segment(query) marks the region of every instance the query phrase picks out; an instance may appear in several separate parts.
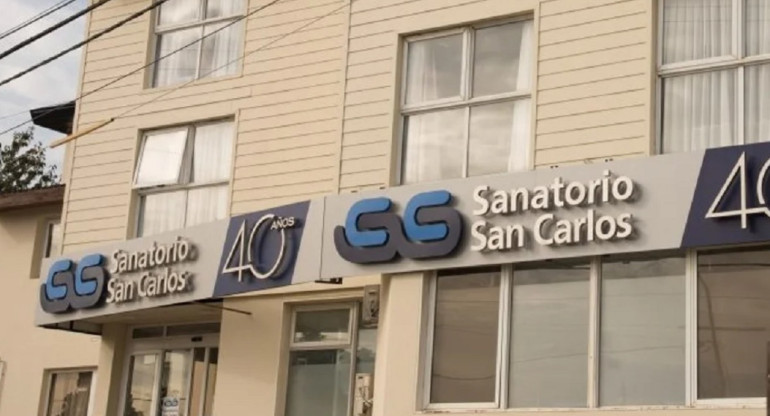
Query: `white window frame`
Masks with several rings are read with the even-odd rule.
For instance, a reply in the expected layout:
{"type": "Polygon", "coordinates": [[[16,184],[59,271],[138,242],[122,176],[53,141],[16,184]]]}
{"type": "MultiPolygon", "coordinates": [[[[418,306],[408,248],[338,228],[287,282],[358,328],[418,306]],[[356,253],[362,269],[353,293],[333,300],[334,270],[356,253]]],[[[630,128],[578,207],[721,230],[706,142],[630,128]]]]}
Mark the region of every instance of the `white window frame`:
{"type": "MultiPolygon", "coordinates": [[[[199,20],[185,23],[169,25],[161,25],[160,20],[161,14],[159,10],[154,13],[153,26],[153,53],[151,56],[153,60],[159,58],[160,48],[160,39],[162,36],[176,31],[200,27],[202,28],[201,36],[204,36],[205,26],[221,23],[228,23],[239,19],[243,17],[249,4],[249,0],[244,1],[245,9],[232,15],[208,19],[205,18],[209,0],[186,0],[189,1],[197,1],[199,4],[199,20]]],[[[199,80],[207,77],[207,74],[200,74],[203,51],[203,40],[199,40],[198,56],[196,62],[196,74],[193,80],[199,80]]],[[[152,68],[149,84],[150,88],[168,88],[182,83],[182,82],[161,86],[157,86],[157,78],[158,64],[154,64],[152,68]]],[[[245,28],[240,39],[241,49],[245,43],[245,28]]],[[[227,77],[236,76],[241,71],[240,67],[235,73],[226,75],[227,77]]],[[[231,28],[238,25],[234,24],[231,28]]]]}
{"type": "Polygon", "coordinates": [[[89,416],[93,414],[93,408],[95,396],[95,391],[97,376],[97,369],[94,367],[79,367],[77,368],[47,369],[44,370],[44,378],[45,382],[42,400],[42,405],[41,414],[44,416],[49,416],[48,411],[50,403],[51,393],[53,387],[54,377],[55,374],[66,374],[91,372],[91,382],[89,388],[89,397],[87,409],[87,415],[89,416]]]}
{"type": "MultiPolygon", "coordinates": [[[[470,116],[471,108],[487,104],[492,104],[504,102],[513,102],[525,99],[532,99],[532,94],[535,78],[533,72],[530,88],[526,90],[510,92],[474,98],[472,94],[474,60],[475,34],[477,30],[519,22],[533,21],[533,15],[524,15],[512,18],[502,19],[417,35],[409,36],[403,39],[403,46],[400,83],[400,114],[398,142],[398,157],[396,165],[396,183],[403,184],[403,172],[406,153],[405,143],[407,139],[406,121],[408,117],[442,110],[465,109],[464,156],[461,178],[468,178],[470,144],[470,116]],[[463,38],[460,95],[427,102],[416,105],[407,105],[407,100],[409,48],[412,42],[444,37],[461,34],[463,38]]],[[[527,161],[527,166],[531,168],[532,158],[532,134],[534,127],[530,119],[530,131],[529,138],[530,148],[526,149],[527,161]]],[[[536,45],[527,45],[534,49],[536,45]]],[[[534,107],[534,103],[529,104],[534,107]]]]}
{"type": "MultiPolygon", "coordinates": [[[[224,186],[231,188],[235,157],[235,146],[237,139],[237,125],[232,118],[219,119],[185,124],[175,127],[169,127],[144,131],[141,135],[139,150],[133,173],[132,186],[137,196],[134,235],[140,237],[145,235],[141,227],[143,221],[144,203],[145,197],[149,195],[184,191],[189,194],[191,190],[224,186]],[[185,149],[180,168],[180,177],[175,184],[168,184],[143,186],[137,184],[140,164],[141,165],[147,138],[149,134],[180,130],[183,128],[187,129],[185,149]],[[227,122],[233,123],[233,136],[230,144],[233,148],[230,173],[228,179],[204,182],[190,182],[193,166],[195,135],[198,128],[204,126],[218,124],[227,122]]],[[[184,226],[188,227],[186,215],[188,199],[186,195],[184,213],[185,217],[184,226]]],[[[232,194],[228,192],[227,210],[229,215],[232,194]]]]}
{"type": "MultiPolygon", "coordinates": [[[[188,350],[192,352],[195,348],[205,348],[205,363],[209,362],[211,348],[220,348],[220,333],[198,334],[171,336],[166,336],[168,325],[140,325],[127,328],[127,347],[124,355],[121,379],[120,397],[118,415],[124,416],[126,404],[130,387],[128,384],[130,376],[130,361],[134,356],[152,354],[156,354],[155,372],[153,388],[153,399],[151,405],[151,409],[157,409],[160,391],[159,386],[162,374],[162,362],[164,358],[164,353],[170,350],[188,350]],[[133,329],[145,327],[155,327],[163,326],[163,335],[155,338],[132,338],[133,329]]],[[[202,385],[207,386],[208,376],[208,371],[205,371],[202,385]]],[[[194,323],[215,323],[213,322],[190,322],[177,324],[184,325],[194,323]]],[[[192,377],[189,377],[187,389],[189,393],[192,377]]],[[[204,388],[204,393],[200,398],[205,402],[206,392],[204,388]]]]}
{"type": "Polygon", "coordinates": [[[736,145],[745,144],[745,68],[752,65],[770,64],[770,54],[746,56],[745,45],[745,27],[744,22],[745,0],[732,0],[732,30],[731,55],[670,64],[663,64],[664,30],[664,4],[665,0],[657,0],[658,11],[657,46],[657,80],[656,84],[658,113],[656,131],[657,129],[656,154],[663,154],[664,139],[663,134],[663,118],[664,80],[671,77],[732,69],[736,69],[736,88],[735,123],[736,145]]]}
{"type": "MultiPolygon", "coordinates": [[[[497,265],[501,271],[496,387],[496,399],[494,403],[431,403],[430,398],[437,283],[438,273],[434,271],[425,274],[426,284],[423,298],[425,325],[422,332],[421,370],[418,396],[421,409],[429,411],[459,411],[482,412],[487,411],[542,412],[566,411],[585,412],[611,410],[641,410],[711,409],[764,408],[767,398],[698,399],[697,392],[697,327],[698,310],[697,299],[697,250],[681,251],[685,264],[684,287],[685,293],[685,372],[684,376],[685,392],[682,405],[652,405],[600,406],[600,351],[601,319],[602,257],[590,257],[574,264],[586,264],[590,266],[589,291],[588,370],[586,407],[572,408],[508,408],[508,398],[510,335],[510,322],[514,265],[508,264],[497,265]]],[[[649,253],[652,259],[676,256],[677,251],[649,253]]]]}
{"type": "Polygon", "coordinates": [[[337,302],[333,303],[327,303],[307,305],[296,305],[291,308],[291,322],[289,330],[288,348],[288,352],[285,371],[285,385],[283,397],[284,403],[284,407],[288,402],[289,372],[290,364],[288,355],[295,351],[310,351],[340,349],[345,349],[350,351],[350,378],[347,416],[353,416],[353,410],[356,393],[354,388],[355,382],[358,344],[359,302],[337,302]],[[295,342],[294,337],[296,325],[297,312],[314,312],[345,309],[349,311],[348,334],[348,339],[345,341],[335,341],[295,342]]]}

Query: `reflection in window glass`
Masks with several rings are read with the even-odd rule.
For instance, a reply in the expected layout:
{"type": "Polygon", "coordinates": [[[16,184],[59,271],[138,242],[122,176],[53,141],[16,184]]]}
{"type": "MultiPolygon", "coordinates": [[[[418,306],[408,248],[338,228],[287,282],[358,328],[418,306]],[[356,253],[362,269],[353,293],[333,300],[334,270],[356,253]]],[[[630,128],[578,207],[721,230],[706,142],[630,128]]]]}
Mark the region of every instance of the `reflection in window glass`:
{"type": "Polygon", "coordinates": [[[762,397],[766,394],[765,365],[767,358],[767,344],[770,338],[770,263],[767,250],[700,253],[698,259],[698,397],[702,399],[762,397]]]}
{"type": "Polygon", "coordinates": [[[145,138],[141,156],[137,170],[136,186],[147,186],[165,184],[174,184],[179,181],[188,133],[187,128],[177,130],[148,133],[145,138]]]}
{"type": "Polygon", "coordinates": [[[88,407],[93,373],[90,371],[82,372],[56,372],[51,374],[51,381],[46,412],[46,416],[87,416],[88,412],[88,407]]]}
{"type": "Polygon", "coordinates": [[[511,101],[474,107],[471,108],[471,117],[468,170],[468,176],[474,176],[517,171],[527,169],[528,157],[527,151],[530,138],[530,99],[511,101]]]}
{"type": "Polygon", "coordinates": [[[404,176],[401,181],[406,184],[463,177],[465,138],[465,109],[455,109],[415,115],[407,118],[404,164],[404,176]]]}
{"type": "Polygon", "coordinates": [[[308,342],[347,342],[350,338],[349,323],[350,325],[350,309],[337,309],[297,312],[295,325],[294,340],[295,343],[308,342]]]}
{"type": "Polygon", "coordinates": [[[490,270],[466,271],[454,271],[449,274],[440,274],[437,279],[434,326],[432,366],[430,390],[430,399],[432,403],[488,403],[495,402],[499,310],[501,277],[499,268],[490,270]]]}
{"type": "Polygon", "coordinates": [[[532,20],[508,24],[476,30],[474,57],[473,92],[474,97],[518,91],[527,91],[530,87],[530,67],[532,63],[530,42],[532,42],[532,20]]]}
{"type": "Polygon", "coordinates": [[[652,260],[632,260],[604,262],[602,267],[600,359],[600,403],[604,406],[685,404],[685,260],[683,256],[652,260]]]}
{"type": "Polygon", "coordinates": [[[179,30],[163,34],[159,36],[158,57],[165,57],[156,64],[155,83],[156,88],[186,82],[197,78],[201,42],[195,42],[202,37],[202,31],[201,27],[192,27],[194,28],[179,30]],[[181,51],[175,52],[180,48],[185,47],[181,51]]]}
{"type": "Polygon", "coordinates": [[[663,84],[664,93],[663,100],[663,153],[686,152],[737,144],[736,119],[736,70],[724,70],[684,75],[664,79],[663,84]]]}
{"type": "Polygon", "coordinates": [[[157,360],[157,354],[139,354],[131,357],[129,367],[128,394],[125,407],[125,414],[133,416],[145,415],[150,416],[153,414],[153,406],[154,390],[157,360]]]}
{"type": "Polygon", "coordinates": [[[163,367],[162,369],[159,402],[161,415],[170,414],[175,414],[181,416],[186,416],[189,404],[188,397],[188,384],[190,380],[192,365],[191,350],[177,350],[175,351],[167,351],[164,355],[163,367]]]}
{"type": "Polygon", "coordinates": [[[207,19],[230,16],[239,14],[243,12],[245,7],[245,0],[207,0],[207,19]]]}
{"type": "Polygon", "coordinates": [[[664,0],[663,5],[663,60],[665,64],[698,60],[730,55],[732,44],[732,0],[664,0]]]}
{"type": "Polygon", "coordinates": [[[433,101],[445,98],[460,96],[461,86],[463,39],[461,34],[416,41],[408,43],[408,54],[406,98],[406,103],[410,105],[433,101]]]}
{"type": "Polygon", "coordinates": [[[199,19],[200,4],[200,0],[170,0],[163,4],[162,4],[159,10],[159,25],[173,25],[193,22],[199,19]]]}
{"type": "Polygon", "coordinates": [[[511,407],[525,408],[556,407],[572,408],[587,407],[587,378],[589,303],[589,283],[590,269],[588,265],[570,267],[554,265],[530,270],[514,270],[511,327],[509,402],[511,407]]]}
{"type": "Polygon", "coordinates": [[[286,416],[305,416],[312,415],[335,416],[348,416],[348,409],[351,374],[350,351],[342,349],[332,349],[328,350],[302,351],[291,351],[290,357],[286,412],[286,416]]]}
{"type": "MultiPolygon", "coordinates": [[[[745,67],[745,103],[744,107],[745,117],[745,139],[746,143],[752,143],[770,141],[770,64],[763,65],[753,65],[745,67]]],[[[770,10],[770,0],[766,9],[770,10]]],[[[770,30],[768,30],[768,36],[770,39],[770,30]]],[[[770,40],[767,40],[767,44],[770,45],[770,40]]]]}
{"type": "Polygon", "coordinates": [[[770,32],[767,31],[770,24],[770,0],[745,0],[745,6],[746,8],[744,13],[745,23],[746,55],[752,56],[766,54],[770,54],[770,32]]]}

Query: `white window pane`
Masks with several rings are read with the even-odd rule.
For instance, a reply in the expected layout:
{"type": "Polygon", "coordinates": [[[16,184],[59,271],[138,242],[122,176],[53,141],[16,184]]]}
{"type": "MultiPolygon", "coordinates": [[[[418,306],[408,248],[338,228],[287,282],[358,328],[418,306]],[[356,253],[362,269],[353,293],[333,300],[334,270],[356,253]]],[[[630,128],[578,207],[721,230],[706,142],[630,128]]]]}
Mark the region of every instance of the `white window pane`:
{"type": "Polygon", "coordinates": [[[457,271],[452,274],[442,274],[437,278],[436,289],[432,367],[430,391],[430,403],[495,403],[500,287],[501,278],[499,267],[494,269],[462,272],[457,271]]]}
{"type": "Polygon", "coordinates": [[[92,381],[92,372],[69,372],[55,373],[51,374],[51,388],[48,399],[48,407],[46,411],[46,416],[87,416],[91,385],[92,381]]]}
{"type": "Polygon", "coordinates": [[[197,127],[195,133],[195,138],[193,158],[193,174],[192,181],[198,183],[202,183],[227,180],[231,174],[232,158],[233,146],[234,126],[232,122],[221,123],[202,125],[197,127]]]}
{"type": "Polygon", "coordinates": [[[160,7],[159,16],[159,24],[165,26],[193,22],[199,20],[200,8],[200,4],[201,0],[169,0],[160,7]]]}
{"type": "Polygon", "coordinates": [[[530,99],[472,107],[471,114],[468,175],[473,176],[509,172],[526,169],[530,150],[530,99]]]}
{"type": "Polygon", "coordinates": [[[139,236],[146,236],[183,228],[185,219],[184,217],[186,200],[186,191],[180,191],[176,192],[170,192],[147,195],[143,197],[140,218],[139,236]]]}
{"type": "Polygon", "coordinates": [[[333,310],[326,310],[297,312],[295,316],[295,325],[293,339],[295,343],[310,342],[339,342],[346,343],[350,338],[350,309],[337,309],[333,310]]]}
{"type": "Polygon", "coordinates": [[[465,137],[466,123],[465,108],[445,111],[439,111],[407,117],[406,123],[406,132],[403,176],[402,180],[404,184],[444,179],[463,177],[463,163],[465,156],[465,137]]]}
{"type": "Polygon", "coordinates": [[[125,415],[154,415],[153,406],[154,389],[157,360],[157,354],[141,354],[132,356],[129,363],[128,376],[128,389],[125,407],[125,415]]]}
{"type": "MultiPolygon", "coordinates": [[[[241,22],[232,25],[204,39],[203,44],[201,63],[200,77],[217,77],[235,74],[238,70],[240,61],[233,62],[241,56],[243,27],[241,22]]],[[[209,34],[229,23],[223,23],[221,24],[206,26],[205,33],[209,34]]]]}
{"type": "Polygon", "coordinates": [[[764,141],[770,141],[770,65],[754,65],[745,67],[745,124],[745,137],[747,143],[752,143],[764,141]]]}
{"type": "Polygon", "coordinates": [[[199,188],[190,190],[188,196],[186,215],[186,226],[193,226],[225,218],[227,216],[228,200],[228,185],[223,186],[199,188]]]}
{"type": "Polygon", "coordinates": [[[473,93],[474,97],[517,91],[526,91],[530,89],[533,45],[532,36],[532,21],[520,22],[476,30],[475,42],[475,59],[473,79],[473,93]]]}
{"type": "Polygon", "coordinates": [[[408,51],[406,104],[417,104],[460,95],[463,52],[463,38],[461,34],[418,41],[408,43],[408,51]]]}
{"type": "Polygon", "coordinates": [[[314,351],[294,351],[290,353],[290,358],[287,391],[286,416],[307,416],[311,415],[336,416],[347,416],[349,399],[351,362],[350,352],[346,350],[318,350],[314,351]]]}
{"type": "Polygon", "coordinates": [[[198,66],[200,42],[194,42],[202,37],[202,30],[200,27],[182,30],[164,34],[159,36],[157,58],[169,55],[156,64],[155,79],[155,86],[160,87],[182,83],[195,79],[198,73],[198,66]],[[178,52],[168,55],[186,45],[190,45],[178,52]]]}
{"type": "Polygon", "coordinates": [[[187,138],[187,128],[175,130],[148,133],[145,137],[141,155],[137,169],[136,186],[147,186],[179,183],[187,138]]]}
{"type": "Polygon", "coordinates": [[[664,64],[697,60],[730,55],[732,44],[732,0],[664,0],[663,15],[663,60],[664,64]]]}
{"type": "Polygon", "coordinates": [[[698,254],[698,341],[698,398],[705,399],[759,397],[766,397],[766,382],[765,377],[768,341],[770,337],[770,287],[768,250],[758,250],[721,253],[698,254]]]}
{"type": "Polygon", "coordinates": [[[746,0],[745,21],[746,54],[750,56],[755,55],[770,54],[770,0],[746,0]]]}
{"type": "Polygon", "coordinates": [[[632,260],[605,262],[602,269],[602,278],[600,378],[600,401],[602,406],[651,405],[683,405],[685,401],[685,314],[685,261],[684,256],[652,260],[632,260]]]}
{"type": "Polygon", "coordinates": [[[231,16],[241,14],[245,11],[245,0],[207,0],[207,19],[231,16]]]}
{"type": "Polygon", "coordinates": [[[736,74],[734,70],[725,70],[700,73],[664,79],[663,122],[663,153],[690,151],[736,144],[736,74]]]}
{"type": "Polygon", "coordinates": [[[523,408],[558,407],[575,408],[587,406],[588,331],[589,317],[589,265],[572,267],[567,266],[529,270],[514,270],[511,334],[509,403],[511,407],[523,408]]]}

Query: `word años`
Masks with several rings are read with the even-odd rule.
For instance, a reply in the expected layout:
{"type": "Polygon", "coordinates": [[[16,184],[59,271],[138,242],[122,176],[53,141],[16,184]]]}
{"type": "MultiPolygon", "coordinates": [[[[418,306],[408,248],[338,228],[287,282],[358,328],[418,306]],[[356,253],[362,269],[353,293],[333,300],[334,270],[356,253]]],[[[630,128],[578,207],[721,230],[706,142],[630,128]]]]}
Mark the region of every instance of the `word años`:
{"type": "Polygon", "coordinates": [[[110,270],[111,274],[129,273],[148,269],[166,265],[170,265],[191,259],[193,246],[185,239],[178,237],[176,241],[170,244],[165,244],[158,245],[155,241],[150,249],[129,252],[118,250],[112,253],[112,266],[110,270]]]}
{"type": "Polygon", "coordinates": [[[479,207],[472,213],[477,216],[488,215],[504,215],[532,210],[548,210],[554,208],[575,207],[587,205],[591,206],[601,203],[621,202],[629,200],[634,196],[636,191],[634,182],[626,176],[612,177],[610,170],[604,170],[602,178],[591,181],[587,184],[575,181],[567,183],[560,177],[556,177],[550,186],[538,186],[530,190],[526,188],[516,188],[510,191],[497,190],[492,192],[487,185],[477,187],[474,192],[473,198],[479,207]]]}
{"type": "Polygon", "coordinates": [[[134,301],[141,298],[145,298],[160,297],[188,291],[192,289],[192,274],[186,271],[180,273],[172,271],[166,267],[158,276],[151,273],[144,273],[138,280],[118,279],[111,279],[107,286],[107,303],[124,303],[134,301]]]}

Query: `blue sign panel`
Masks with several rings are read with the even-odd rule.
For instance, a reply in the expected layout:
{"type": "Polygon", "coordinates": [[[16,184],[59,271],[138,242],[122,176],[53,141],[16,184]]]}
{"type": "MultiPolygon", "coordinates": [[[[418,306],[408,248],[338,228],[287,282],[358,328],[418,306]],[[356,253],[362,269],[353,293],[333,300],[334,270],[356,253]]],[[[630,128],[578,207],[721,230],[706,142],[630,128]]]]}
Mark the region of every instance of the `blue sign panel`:
{"type": "Polygon", "coordinates": [[[762,242],[770,240],[770,209],[768,209],[768,178],[770,167],[770,143],[758,143],[758,144],[710,149],[706,151],[700,171],[681,246],[686,248],[721,245],[762,242]]]}
{"type": "Polygon", "coordinates": [[[55,314],[65,313],[74,310],[86,309],[96,307],[103,303],[108,275],[104,267],[104,257],[98,254],[85,256],[77,265],[70,259],[57,260],[49,269],[45,282],[40,287],[40,303],[43,310],[48,313],[55,314]]]}
{"type": "Polygon", "coordinates": [[[291,284],[296,262],[296,258],[302,239],[304,225],[307,217],[309,201],[253,213],[230,218],[214,291],[216,297],[283,286],[291,284]]]}

